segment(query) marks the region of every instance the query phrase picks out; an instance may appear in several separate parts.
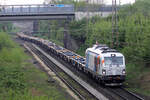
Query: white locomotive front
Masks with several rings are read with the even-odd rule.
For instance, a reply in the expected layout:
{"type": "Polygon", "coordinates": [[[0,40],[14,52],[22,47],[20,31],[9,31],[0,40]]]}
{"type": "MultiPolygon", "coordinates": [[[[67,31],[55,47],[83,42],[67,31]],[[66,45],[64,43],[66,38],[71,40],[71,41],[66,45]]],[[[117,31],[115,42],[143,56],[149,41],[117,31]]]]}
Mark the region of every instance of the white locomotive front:
{"type": "Polygon", "coordinates": [[[90,69],[92,72],[96,73],[96,75],[100,81],[106,84],[113,85],[121,85],[125,80],[125,73],[126,75],[125,68],[125,57],[119,52],[113,49],[110,49],[108,46],[104,45],[95,45],[91,48],[88,48],[86,51],[86,68],[90,69]]]}

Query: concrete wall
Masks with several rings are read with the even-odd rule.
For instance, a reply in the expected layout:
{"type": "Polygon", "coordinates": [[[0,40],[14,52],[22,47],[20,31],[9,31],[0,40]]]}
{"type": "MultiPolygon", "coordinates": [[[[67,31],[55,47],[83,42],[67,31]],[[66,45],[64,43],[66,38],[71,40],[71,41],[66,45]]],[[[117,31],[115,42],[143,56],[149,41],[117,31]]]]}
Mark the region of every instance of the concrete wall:
{"type": "Polygon", "coordinates": [[[75,12],[75,20],[81,20],[81,19],[86,17],[87,19],[88,15],[90,16],[88,17],[92,17],[97,15],[103,17],[107,17],[111,14],[113,13],[111,12],[89,12],[89,14],[87,12],[75,12]]]}

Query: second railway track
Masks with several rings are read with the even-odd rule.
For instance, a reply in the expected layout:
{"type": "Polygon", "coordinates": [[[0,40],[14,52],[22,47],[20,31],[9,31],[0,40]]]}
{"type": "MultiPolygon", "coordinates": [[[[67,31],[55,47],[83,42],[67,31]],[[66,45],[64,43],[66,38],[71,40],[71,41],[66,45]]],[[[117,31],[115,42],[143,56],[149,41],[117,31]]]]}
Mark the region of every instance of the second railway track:
{"type": "Polygon", "coordinates": [[[117,95],[123,100],[144,100],[144,99],[137,95],[131,92],[130,92],[123,88],[114,87],[112,88],[107,88],[108,90],[117,95]]]}

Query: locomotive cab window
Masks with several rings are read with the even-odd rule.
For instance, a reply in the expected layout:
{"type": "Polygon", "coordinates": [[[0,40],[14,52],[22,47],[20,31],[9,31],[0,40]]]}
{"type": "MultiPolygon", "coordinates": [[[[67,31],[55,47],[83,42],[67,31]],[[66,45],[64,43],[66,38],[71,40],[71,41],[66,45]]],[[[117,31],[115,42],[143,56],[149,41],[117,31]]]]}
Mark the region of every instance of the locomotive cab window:
{"type": "Polygon", "coordinates": [[[104,61],[105,65],[123,65],[123,57],[104,57],[104,58],[105,63],[104,61]]]}

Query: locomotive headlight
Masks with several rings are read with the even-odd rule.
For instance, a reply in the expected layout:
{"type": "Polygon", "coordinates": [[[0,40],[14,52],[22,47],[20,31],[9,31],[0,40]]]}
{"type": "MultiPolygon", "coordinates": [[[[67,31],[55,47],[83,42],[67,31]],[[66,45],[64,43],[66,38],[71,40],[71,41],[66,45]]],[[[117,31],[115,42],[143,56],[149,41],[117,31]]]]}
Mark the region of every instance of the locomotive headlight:
{"type": "Polygon", "coordinates": [[[122,74],[126,74],[125,68],[124,70],[123,68],[122,74]]]}
{"type": "Polygon", "coordinates": [[[106,70],[103,69],[102,72],[103,76],[104,75],[106,74],[106,70]]]}

